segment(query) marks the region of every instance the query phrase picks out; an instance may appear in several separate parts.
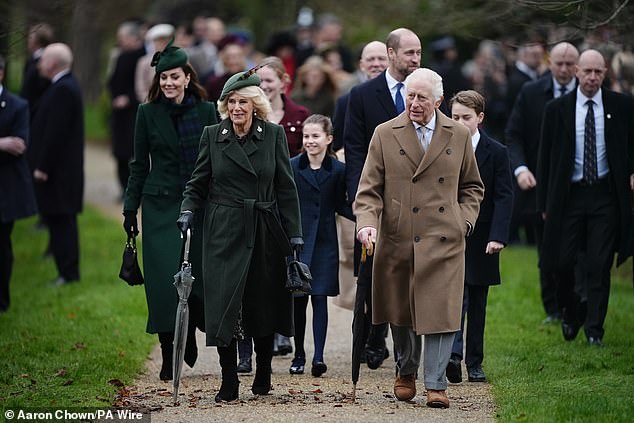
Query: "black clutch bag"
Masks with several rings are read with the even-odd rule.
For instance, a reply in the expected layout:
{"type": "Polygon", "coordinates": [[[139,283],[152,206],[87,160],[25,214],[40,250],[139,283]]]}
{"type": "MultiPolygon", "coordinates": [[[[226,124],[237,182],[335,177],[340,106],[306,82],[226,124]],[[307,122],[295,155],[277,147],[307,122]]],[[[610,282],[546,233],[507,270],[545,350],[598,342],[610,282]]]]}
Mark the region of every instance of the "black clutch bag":
{"type": "Polygon", "coordinates": [[[142,285],[144,282],[143,276],[138,263],[136,243],[135,237],[128,236],[122,257],[122,265],[119,273],[119,277],[131,286],[138,285],[142,285]]]}
{"type": "Polygon", "coordinates": [[[293,259],[288,263],[287,270],[287,275],[286,288],[295,293],[310,293],[312,289],[311,282],[312,284],[312,276],[307,265],[299,261],[296,250],[293,259]]]}

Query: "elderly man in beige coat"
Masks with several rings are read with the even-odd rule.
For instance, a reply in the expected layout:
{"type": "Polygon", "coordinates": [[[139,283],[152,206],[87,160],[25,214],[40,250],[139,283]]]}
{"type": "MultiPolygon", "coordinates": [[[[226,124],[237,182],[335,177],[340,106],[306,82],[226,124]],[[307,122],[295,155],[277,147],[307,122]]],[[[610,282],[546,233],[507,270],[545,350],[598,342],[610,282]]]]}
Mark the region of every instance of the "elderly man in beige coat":
{"type": "Polygon", "coordinates": [[[406,78],[406,110],[395,118],[377,127],[372,138],[356,197],[357,237],[367,248],[376,242],[373,276],[373,324],[390,322],[397,358],[398,372],[394,387],[395,397],[406,402],[416,395],[416,379],[421,353],[421,335],[425,335],[424,362],[424,384],[427,391],[427,406],[448,408],[445,373],[455,332],[459,330],[464,281],[465,237],[472,232],[484,191],[467,128],[437,110],[443,99],[442,78],[434,71],[422,68],[415,71],[406,78]]]}

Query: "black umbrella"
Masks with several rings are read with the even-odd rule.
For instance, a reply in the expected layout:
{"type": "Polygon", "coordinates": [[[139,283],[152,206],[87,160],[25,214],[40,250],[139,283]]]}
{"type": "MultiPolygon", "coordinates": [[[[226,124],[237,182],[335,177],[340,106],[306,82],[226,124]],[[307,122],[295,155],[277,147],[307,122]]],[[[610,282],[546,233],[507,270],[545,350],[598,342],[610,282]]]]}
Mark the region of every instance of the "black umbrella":
{"type": "Polygon", "coordinates": [[[192,273],[192,266],[189,260],[189,253],[191,238],[191,230],[187,229],[184,245],[181,270],[174,275],[174,282],[179,298],[175,324],[175,329],[173,345],[173,400],[175,404],[177,403],[178,391],[182,367],[187,341],[189,322],[189,313],[188,300],[195,279],[192,273]]]}
{"type": "Polygon", "coordinates": [[[356,386],[359,378],[360,366],[361,360],[365,350],[365,346],[371,321],[372,299],[371,292],[373,257],[373,249],[367,250],[363,245],[361,258],[358,271],[357,286],[353,315],[352,332],[353,336],[352,353],[352,375],[353,389],[352,400],[356,401],[356,386]]]}

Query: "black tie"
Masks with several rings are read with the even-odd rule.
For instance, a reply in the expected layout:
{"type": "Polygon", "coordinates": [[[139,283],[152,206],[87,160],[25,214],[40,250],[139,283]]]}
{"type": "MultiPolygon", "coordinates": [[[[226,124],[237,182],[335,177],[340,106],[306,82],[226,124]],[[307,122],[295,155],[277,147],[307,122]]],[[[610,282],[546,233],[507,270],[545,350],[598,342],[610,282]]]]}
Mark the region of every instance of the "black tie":
{"type": "Polygon", "coordinates": [[[588,108],[585,120],[584,141],[583,177],[584,181],[589,184],[593,184],[598,179],[596,146],[596,134],[594,113],[593,106],[594,103],[591,99],[586,102],[588,108]]]}
{"type": "Polygon", "coordinates": [[[562,86],[564,85],[560,86],[559,91],[560,89],[560,96],[561,96],[565,95],[567,90],[566,86],[562,86]]]}

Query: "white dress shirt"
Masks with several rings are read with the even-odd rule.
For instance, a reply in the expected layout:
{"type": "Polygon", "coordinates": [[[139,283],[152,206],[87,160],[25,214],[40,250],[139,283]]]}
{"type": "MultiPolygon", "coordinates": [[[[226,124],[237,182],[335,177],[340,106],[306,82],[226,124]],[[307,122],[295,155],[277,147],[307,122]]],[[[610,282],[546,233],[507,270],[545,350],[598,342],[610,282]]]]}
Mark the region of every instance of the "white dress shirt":
{"type": "Polygon", "coordinates": [[[575,110],[575,155],[574,170],[572,176],[572,182],[579,182],[583,177],[584,143],[585,120],[588,109],[587,101],[591,99],[594,103],[593,108],[595,120],[596,138],[597,170],[597,174],[599,179],[604,177],[609,171],[609,167],[607,159],[607,153],[605,139],[605,123],[604,118],[610,119],[610,115],[604,116],[604,109],[602,99],[602,91],[600,88],[595,95],[591,98],[586,97],[577,87],[577,96],[575,110]]]}
{"type": "MultiPolygon", "coordinates": [[[[389,71],[386,71],[385,74],[386,81],[394,104],[396,104],[395,96],[396,96],[397,89],[397,85],[400,81],[397,80],[390,75],[389,71]]],[[[405,95],[404,84],[401,90],[401,94],[405,104],[405,95]]]]}

